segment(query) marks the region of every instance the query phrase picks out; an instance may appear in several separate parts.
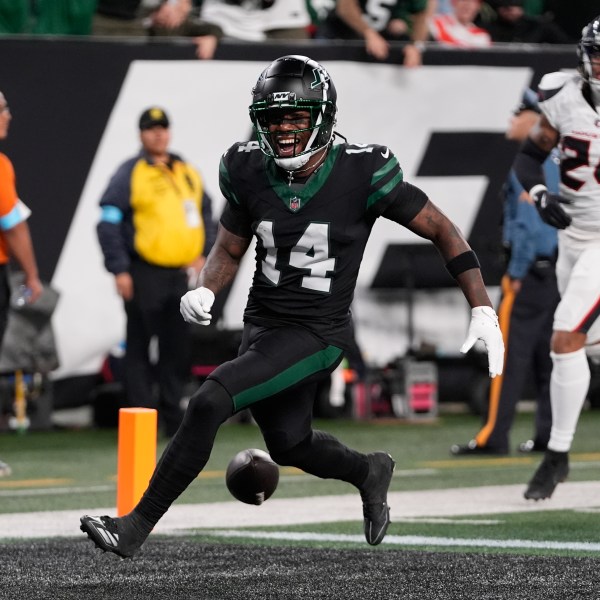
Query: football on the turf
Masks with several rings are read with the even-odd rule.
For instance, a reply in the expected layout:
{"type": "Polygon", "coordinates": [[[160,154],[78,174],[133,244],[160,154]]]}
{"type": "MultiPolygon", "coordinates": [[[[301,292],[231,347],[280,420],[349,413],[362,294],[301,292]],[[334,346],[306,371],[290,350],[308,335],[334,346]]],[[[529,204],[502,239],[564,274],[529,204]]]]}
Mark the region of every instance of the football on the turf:
{"type": "Polygon", "coordinates": [[[226,471],[226,484],[229,491],[237,500],[249,504],[260,505],[272,495],[277,487],[279,479],[279,470],[278,466],[265,451],[258,449],[246,449],[236,454],[230,462],[226,471]]]}

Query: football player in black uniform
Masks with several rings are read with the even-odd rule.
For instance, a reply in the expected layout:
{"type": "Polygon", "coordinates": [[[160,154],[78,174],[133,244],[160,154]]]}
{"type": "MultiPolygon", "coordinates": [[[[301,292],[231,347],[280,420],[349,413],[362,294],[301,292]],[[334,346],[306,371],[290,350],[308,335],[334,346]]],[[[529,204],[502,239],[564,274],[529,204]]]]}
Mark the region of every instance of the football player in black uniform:
{"type": "Polygon", "coordinates": [[[363,253],[374,222],[381,215],[434,242],[473,310],[464,353],[480,338],[487,347],[491,377],[502,372],[504,347],[496,316],[483,283],[477,259],[457,227],[432,204],[421,190],[404,181],[397,159],[387,146],[332,144],[337,110],[335,88],[324,67],[303,55],[278,58],[262,72],[254,88],[250,114],[259,141],[233,144],[220,163],[220,188],[227,201],[216,242],[199,277],[199,288],[189,292],[181,300],[181,313],[187,322],[209,324],[215,294],[232,280],[253,236],[256,240],[256,268],[244,317],[245,326],[238,358],[219,366],[191,399],[183,423],[162,456],[146,492],[132,512],[121,518],[83,516],[80,525],[98,547],[125,557],[132,556],[167,509],[200,473],[208,460],[218,428],[231,414],[248,407],[260,428],[272,458],[280,465],[292,465],[318,477],[343,480],[357,487],[362,496],[365,540],[373,545],[381,543],[390,522],[387,494],[395,462],[385,451],[366,455],[349,448],[327,433],[311,429],[311,416],[317,381],[329,375],[339,363],[350,335],[350,306],[363,253]]]}

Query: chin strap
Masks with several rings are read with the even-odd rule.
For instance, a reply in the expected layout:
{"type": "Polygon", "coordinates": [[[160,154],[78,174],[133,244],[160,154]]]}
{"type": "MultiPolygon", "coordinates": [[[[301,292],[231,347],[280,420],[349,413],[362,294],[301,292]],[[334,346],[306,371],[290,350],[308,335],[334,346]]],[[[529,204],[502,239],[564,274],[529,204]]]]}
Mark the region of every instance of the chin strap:
{"type": "MultiPolygon", "coordinates": [[[[299,168],[294,170],[284,169],[287,173],[288,179],[288,186],[291,186],[295,175],[296,177],[308,169],[299,168]]],[[[319,161],[312,169],[311,175],[319,169],[323,164],[328,154],[328,146],[323,153],[319,161]]],[[[314,153],[308,156],[313,157],[314,153]]]]}
{"type": "Polygon", "coordinates": [[[294,172],[300,170],[310,159],[313,153],[308,153],[303,155],[297,156],[290,158],[274,158],[276,164],[281,168],[285,170],[290,172],[294,172]]]}

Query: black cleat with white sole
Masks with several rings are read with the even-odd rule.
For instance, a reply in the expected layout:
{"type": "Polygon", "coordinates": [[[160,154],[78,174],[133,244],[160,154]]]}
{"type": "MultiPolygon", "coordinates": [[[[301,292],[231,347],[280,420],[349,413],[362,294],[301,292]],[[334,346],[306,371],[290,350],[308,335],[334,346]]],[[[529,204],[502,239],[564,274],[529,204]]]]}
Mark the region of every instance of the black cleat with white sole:
{"type": "Polygon", "coordinates": [[[81,523],[80,529],[85,532],[98,548],[106,552],[111,552],[123,558],[131,558],[141,546],[147,537],[139,534],[132,524],[128,523],[126,519],[122,518],[113,518],[106,516],[91,516],[85,515],[79,519],[81,523]]]}
{"type": "Polygon", "coordinates": [[[387,502],[387,495],[395,466],[395,462],[390,455],[384,452],[376,452],[368,455],[369,467],[367,478],[361,488],[361,496],[363,504],[364,530],[366,541],[371,545],[378,545],[384,538],[390,523],[390,511],[387,502]]]}

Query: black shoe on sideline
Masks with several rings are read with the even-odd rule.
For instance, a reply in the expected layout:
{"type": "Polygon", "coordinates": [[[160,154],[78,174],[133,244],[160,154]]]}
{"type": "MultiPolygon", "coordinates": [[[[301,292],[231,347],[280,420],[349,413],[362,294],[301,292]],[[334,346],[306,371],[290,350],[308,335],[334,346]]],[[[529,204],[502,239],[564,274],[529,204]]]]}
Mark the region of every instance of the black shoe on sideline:
{"type": "Polygon", "coordinates": [[[547,448],[547,444],[542,444],[537,441],[529,439],[523,442],[518,445],[518,451],[525,454],[532,453],[540,453],[545,452],[547,448]]]}
{"type": "Polygon", "coordinates": [[[360,490],[363,505],[364,525],[364,534],[367,542],[371,545],[378,545],[384,538],[390,523],[389,508],[387,501],[387,495],[395,466],[395,462],[390,455],[384,452],[376,452],[368,455],[369,465],[369,471],[366,479],[360,490]]]}
{"type": "Polygon", "coordinates": [[[568,452],[558,452],[548,449],[546,452],[542,461],[529,483],[524,495],[526,499],[540,500],[550,498],[558,484],[565,481],[569,472],[569,467],[568,452]]]}
{"type": "Polygon", "coordinates": [[[131,558],[141,546],[145,540],[146,536],[139,534],[132,524],[128,523],[126,519],[122,518],[113,518],[106,516],[91,516],[85,515],[79,519],[81,523],[80,528],[94,543],[96,547],[106,552],[111,552],[123,558],[131,558]]]}
{"type": "Polygon", "coordinates": [[[498,448],[489,446],[478,446],[476,440],[471,440],[465,445],[453,444],[450,448],[450,453],[455,456],[483,455],[487,456],[492,455],[499,456],[508,454],[508,450],[498,448]]]}

